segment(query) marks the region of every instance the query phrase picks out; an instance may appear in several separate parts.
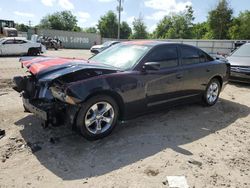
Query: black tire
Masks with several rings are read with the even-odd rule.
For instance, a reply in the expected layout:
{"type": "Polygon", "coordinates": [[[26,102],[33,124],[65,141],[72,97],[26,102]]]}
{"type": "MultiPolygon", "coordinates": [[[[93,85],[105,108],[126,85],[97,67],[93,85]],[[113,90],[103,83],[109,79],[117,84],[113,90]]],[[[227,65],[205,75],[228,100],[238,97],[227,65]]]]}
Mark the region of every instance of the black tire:
{"type": "Polygon", "coordinates": [[[104,95],[97,95],[99,96],[95,96],[89,99],[81,105],[81,108],[77,116],[77,122],[76,120],[77,129],[83,137],[84,137],[88,140],[95,140],[103,138],[109,135],[114,129],[117,123],[118,118],[119,114],[119,109],[117,104],[115,100],[112,98],[108,96],[104,95]],[[114,116],[113,119],[112,123],[108,126],[111,126],[104,132],[96,134],[94,134],[88,130],[86,125],[85,122],[86,118],[88,114],[87,114],[93,105],[94,105],[101,102],[105,102],[111,105],[112,107],[114,116]]]}
{"type": "Polygon", "coordinates": [[[30,48],[28,51],[28,56],[37,56],[39,54],[39,50],[35,48],[30,48]]]}
{"type": "Polygon", "coordinates": [[[204,105],[208,106],[212,106],[215,105],[219,98],[219,97],[221,90],[221,84],[218,79],[214,78],[211,80],[210,81],[207,86],[205,92],[203,96],[203,101],[204,105]],[[217,89],[218,89],[218,93],[216,97],[214,96],[216,95],[211,95],[215,97],[212,97],[213,100],[208,100],[211,99],[207,96],[209,96],[209,92],[210,92],[214,91],[212,92],[217,93],[217,89]],[[215,84],[218,88],[211,91],[212,90],[210,90],[213,84],[214,84],[215,87],[215,84]]]}

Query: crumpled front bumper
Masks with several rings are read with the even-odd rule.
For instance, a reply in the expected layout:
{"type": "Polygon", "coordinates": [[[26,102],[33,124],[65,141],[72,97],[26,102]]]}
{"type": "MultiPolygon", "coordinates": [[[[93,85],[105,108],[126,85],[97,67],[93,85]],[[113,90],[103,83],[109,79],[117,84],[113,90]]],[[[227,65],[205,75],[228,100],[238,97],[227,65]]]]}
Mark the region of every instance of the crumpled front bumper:
{"type": "Polygon", "coordinates": [[[47,112],[36,104],[31,102],[31,100],[29,99],[23,98],[23,104],[26,110],[27,110],[32,113],[39,118],[46,121],[48,120],[48,116],[47,112]]]}

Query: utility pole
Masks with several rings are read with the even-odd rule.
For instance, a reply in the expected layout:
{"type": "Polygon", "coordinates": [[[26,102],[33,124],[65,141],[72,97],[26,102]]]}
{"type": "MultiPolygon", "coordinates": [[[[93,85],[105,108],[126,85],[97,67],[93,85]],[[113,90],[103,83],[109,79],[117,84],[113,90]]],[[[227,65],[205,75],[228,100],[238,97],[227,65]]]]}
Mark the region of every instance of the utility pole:
{"type": "Polygon", "coordinates": [[[29,27],[31,27],[31,20],[29,20],[29,27]]]}
{"type": "Polygon", "coordinates": [[[121,0],[117,0],[119,4],[117,8],[118,14],[118,34],[117,38],[119,41],[120,37],[120,27],[121,17],[121,13],[123,10],[121,3],[121,0]]]}

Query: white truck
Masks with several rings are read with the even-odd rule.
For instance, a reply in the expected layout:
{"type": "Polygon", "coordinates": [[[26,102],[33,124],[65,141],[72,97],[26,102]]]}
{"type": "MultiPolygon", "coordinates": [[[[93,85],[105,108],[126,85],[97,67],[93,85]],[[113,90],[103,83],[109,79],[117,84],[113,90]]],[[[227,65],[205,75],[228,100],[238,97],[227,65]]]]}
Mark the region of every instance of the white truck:
{"type": "Polygon", "coordinates": [[[11,55],[26,55],[35,56],[40,54],[46,52],[46,50],[45,46],[40,43],[34,42],[21,37],[7,37],[5,38],[1,38],[0,41],[0,56],[11,55]]]}

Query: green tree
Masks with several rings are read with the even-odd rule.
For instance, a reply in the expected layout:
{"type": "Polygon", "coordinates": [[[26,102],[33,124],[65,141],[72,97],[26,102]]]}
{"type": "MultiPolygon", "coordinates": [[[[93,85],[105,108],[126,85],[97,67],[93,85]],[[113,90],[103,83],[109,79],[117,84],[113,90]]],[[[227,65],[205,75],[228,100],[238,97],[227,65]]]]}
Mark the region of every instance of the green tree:
{"type": "Polygon", "coordinates": [[[156,29],[154,33],[154,37],[157,38],[169,38],[173,39],[180,38],[186,39],[187,38],[192,38],[192,32],[191,28],[193,27],[193,21],[194,19],[193,14],[193,10],[191,6],[187,6],[185,11],[181,12],[177,14],[169,15],[165,16],[158,24],[156,29]]]}
{"type": "Polygon", "coordinates": [[[39,27],[39,28],[50,29],[62,30],[71,31],[78,31],[79,29],[79,27],[77,25],[77,20],[76,16],[75,16],[69,11],[63,11],[61,12],[57,12],[53,14],[45,16],[40,22],[39,27]]]}
{"type": "Polygon", "coordinates": [[[29,27],[30,28],[28,25],[23,24],[15,24],[15,28],[19,31],[24,32],[28,32],[29,27]]]}
{"type": "Polygon", "coordinates": [[[249,40],[250,38],[250,11],[244,11],[246,12],[241,12],[239,16],[233,19],[232,25],[230,29],[229,30],[229,35],[231,39],[245,39],[249,40]]]}
{"type": "Polygon", "coordinates": [[[208,34],[208,26],[207,22],[201,22],[203,23],[198,23],[193,25],[192,32],[193,38],[198,39],[208,39],[205,37],[208,37],[207,32],[208,34]]]}
{"type": "Polygon", "coordinates": [[[121,24],[121,36],[120,34],[121,39],[128,39],[132,33],[132,29],[130,27],[127,22],[123,21],[121,24]]]}
{"type": "Polygon", "coordinates": [[[88,27],[90,28],[85,28],[83,31],[87,33],[97,33],[97,29],[94,27],[88,27]]]}
{"type": "Polygon", "coordinates": [[[140,16],[139,18],[135,18],[132,24],[133,24],[133,33],[131,38],[136,39],[147,39],[148,37],[147,28],[144,22],[142,17],[140,16]]]}
{"type": "Polygon", "coordinates": [[[228,37],[228,33],[232,19],[233,10],[232,9],[229,5],[227,1],[228,0],[220,0],[216,8],[208,13],[208,23],[209,29],[212,35],[212,38],[217,39],[227,39],[228,37]]]}
{"type": "Polygon", "coordinates": [[[117,38],[118,29],[117,31],[118,26],[118,22],[116,14],[112,11],[108,11],[104,16],[102,16],[98,22],[97,26],[99,30],[102,37],[109,38],[117,38]]]}

